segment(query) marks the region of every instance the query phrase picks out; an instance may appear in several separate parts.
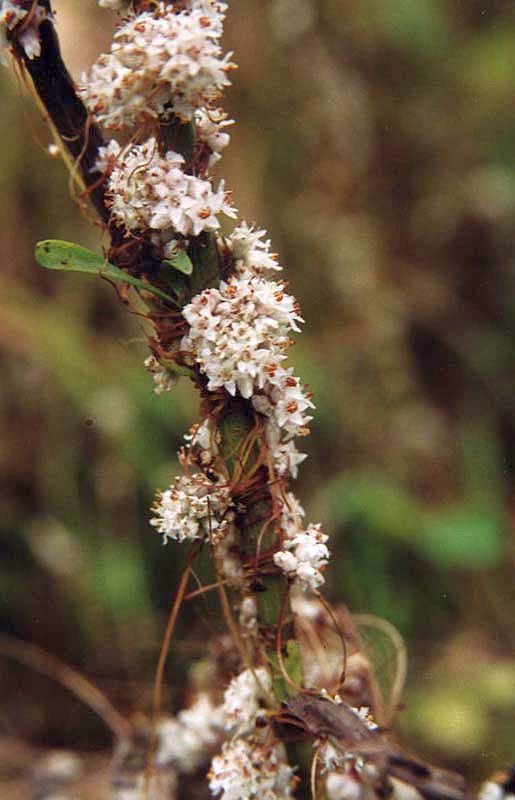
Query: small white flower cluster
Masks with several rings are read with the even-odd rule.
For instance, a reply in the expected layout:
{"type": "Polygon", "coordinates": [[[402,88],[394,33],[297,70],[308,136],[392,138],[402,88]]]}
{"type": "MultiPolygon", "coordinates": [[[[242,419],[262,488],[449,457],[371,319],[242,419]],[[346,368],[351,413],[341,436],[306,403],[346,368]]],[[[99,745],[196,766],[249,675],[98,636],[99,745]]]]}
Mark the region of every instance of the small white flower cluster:
{"type": "Polygon", "coordinates": [[[177,379],[172,376],[168,371],[164,369],[156,358],[151,355],[144,362],[145,368],[152,374],[154,383],[154,393],[158,395],[171,391],[177,382],[177,379]]]}
{"type": "MultiPolygon", "coordinates": [[[[285,285],[265,278],[246,269],[220,284],[219,288],[208,289],[197,295],[182,312],[191,329],[181,342],[181,347],[207,376],[210,392],[223,387],[234,397],[238,391],[246,400],[250,398],[255,409],[267,418],[266,437],[278,474],[296,476],[298,466],[306,456],[298,452],[292,441],[293,437],[305,434],[311,417],[305,412],[314,405],[304,392],[292,369],[280,365],[286,358],[285,352],[291,343],[290,333],[299,331],[300,317],[295,299],[285,291],[285,285]]],[[[266,250],[255,248],[252,253],[259,269],[271,268],[262,264],[270,257],[266,250]]],[[[246,255],[242,247],[240,261],[244,262],[246,255]]]]}
{"type": "Polygon", "coordinates": [[[285,369],[280,367],[269,374],[269,382],[264,387],[264,395],[257,394],[253,399],[253,405],[259,412],[270,418],[285,435],[287,441],[295,436],[304,435],[307,431],[307,427],[312,417],[306,414],[307,409],[311,409],[315,406],[305,394],[298,378],[294,376],[292,368],[285,369]]]}
{"type": "Polygon", "coordinates": [[[292,797],[296,783],[294,771],[287,763],[283,747],[279,745],[268,746],[249,739],[240,738],[224,744],[221,754],[213,758],[209,775],[212,795],[223,795],[223,800],[275,800],[286,800],[292,797]]]}
{"type": "Polygon", "coordinates": [[[164,544],[169,538],[179,541],[200,539],[210,535],[220,540],[229,532],[229,524],[226,515],[231,503],[230,489],[211,482],[201,473],[196,473],[190,476],[178,476],[168,490],[158,494],[158,498],[152,509],[155,516],[149,522],[164,538],[164,544]]]}
{"type": "Polygon", "coordinates": [[[181,349],[190,352],[208,378],[208,390],[213,391],[224,386],[233,397],[238,390],[244,398],[250,398],[256,389],[265,390],[275,385],[277,373],[287,372],[279,368],[279,363],[286,358],[284,352],[290,344],[289,332],[299,330],[298,323],[302,322],[294,298],[283,290],[285,285],[248,274],[240,277],[233,276],[220,284],[219,288],[207,289],[194,297],[192,302],[183,309],[183,314],[190,327],[190,333],[182,340],[181,349]]]}
{"type": "Polygon", "coordinates": [[[281,525],[284,536],[282,544],[282,549],[274,554],[274,563],[289,577],[296,580],[301,588],[315,590],[325,582],[321,570],[328,562],[330,554],[326,544],[328,537],[323,531],[320,523],[316,524],[311,523],[304,529],[301,523],[301,519],[305,514],[303,508],[293,495],[289,493],[286,498],[286,502],[281,515],[281,525]]]}
{"type": "Polygon", "coordinates": [[[272,687],[270,672],[262,666],[253,670],[247,669],[232,679],[224,694],[224,701],[221,708],[224,721],[224,727],[237,735],[242,735],[252,730],[255,726],[256,720],[260,712],[259,699],[260,693],[269,693],[272,687]]]}
{"type": "Polygon", "coordinates": [[[230,135],[224,131],[224,128],[231,126],[235,122],[227,118],[227,114],[221,109],[212,109],[200,108],[195,111],[194,119],[195,123],[195,132],[198,141],[206,145],[209,149],[210,153],[208,161],[208,167],[211,168],[220,160],[222,151],[227,147],[230,141],[230,135]]]}
{"type": "Polygon", "coordinates": [[[41,55],[41,45],[39,37],[39,27],[45,19],[53,19],[52,15],[43,7],[38,4],[32,9],[28,9],[22,7],[20,0],[0,0],[0,63],[5,61],[3,51],[9,48],[7,36],[7,31],[11,31],[30,14],[27,24],[21,26],[17,40],[30,60],[41,55]]]}
{"type": "Polygon", "coordinates": [[[298,467],[307,456],[298,451],[292,438],[306,434],[311,417],[305,412],[314,407],[291,368],[282,366],[291,343],[290,332],[299,332],[299,323],[303,322],[295,299],[285,291],[285,283],[266,279],[265,272],[281,269],[274,254],[270,252],[270,241],[264,240],[265,232],[241,223],[228,238],[236,273],[216,288],[208,289],[196,296],[182,312],[191,329],[181,342],[181,347],[208,377],[208,388],[211,392],[223,386],[233,397],[238,391],[245,399],[250,398],[255,410],[267,417],[265,433],[268,446],[277,475],[297,477],[298,467]]]}
{"type": "Polygon", "coordinates": [[[195,424],[191,429],[189,433],[183,436],[187,444],[187,452],[189,457],[193,456],[194,461],[204,467],[209,467],[217,459],[219,452],[220,434],[214,423],[208,417],[200,423],[195,424]]]}
{"type": "Polygon", "coordinates": [[[202,692],[192,706],[179,712],[175,718],[162,721],[158,729],[158,740],[159,744],[156,756],[156,765],[171,765],[180,772],[187,774],[192,773],[201,766],[206,759],[206,754],[216,746],[222,737],[223,725],[223,716],[221,707],[214,706],[208,694],[202,692]]]}
{"type": "Polygon", "coordinates": [[[108,179],[105,203],[110,206],[112,217],[129,231],[149,229],[162,232],[165,239],[173,239],[174,232],[186,235],[198,236],[202,231],[215,231],[221,226],[217,215],[221,213],[234,217],[237,213],[228,200],[222,180],[215,191],[210,181],[183,172],[184,158],[173,151],[168,151],[164,157],[160,155],[156,139],[152,137],[142,144],[131,146],[122,151],[119,145],[113,139],[107,147],[100,148],[96,168],[103,172],[109,164],[111,169],[108,179]]]}
{"type": "Polygon", "coordinates": [[[227,7],[225,3],[206,0],[193,0],[187,10],[175,12],[172,4],[160,3],[156,9],[133,16],[118,28],[109,54],[103,54],[83,78],[83,86],[80,92],[89,111],[106,127],[115,128],[137,124],[146,117],[164,118],[174,113],[189,121],[197,108],[212,105],[226,86],[230,85],[227,75],[234,65],[230,61],[231,53],[223,56],[219,41],[227,7]]]}
{"type": "Polygon", "coordinates": [[[267,233],[263,230],[256,230],[245,222],[236,227],[228,238],[233,256],[235,260],[235,269],[240,274],[247,272],[258,275],[271,271],[281,271],[282,267],[278,263],[276,254],[270,252],[271,242],[263,238],[267,233]]]}

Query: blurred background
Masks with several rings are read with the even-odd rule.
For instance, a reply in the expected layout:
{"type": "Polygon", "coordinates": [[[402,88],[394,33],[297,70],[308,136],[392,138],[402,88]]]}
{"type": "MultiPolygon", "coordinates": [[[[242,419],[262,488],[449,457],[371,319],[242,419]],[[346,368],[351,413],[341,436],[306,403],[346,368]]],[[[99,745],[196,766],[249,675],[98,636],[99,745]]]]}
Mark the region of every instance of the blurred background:
{"type": "MultiPolygon", "coordinates": [[[[322,520],[332,540],[333,562],[327,574],[329,596],[358,612],[380,615],[396,625],[409,648],[409,676],[397,730],[418,751],[477,780],[495,766],[515,760],[515,539],[514,535],[515,405],[514,379],[515,271],[515,9],[512,3],[490,0],[238,0],[230,11],[225,42],[240,66],[225,104],[236,121],[231,145],[217,171],[230,185],[242,217],[268,230],[306,319],[305,332],[291,352],[292,363],[314,392],[317,410],[310,438],[302,443],[310,454],[295,488],[313,521],[322,520]]],[[[33,260],[33,243],[48,237],[72,240],[100,251],[102,232],[83,218],[71,200],[66,169],[46,151],[51,140],[34,102],[10,69],[1,69],[0,280],[0,612],[3,631],[32,642],[79,669],[128,714],[149,710],[153,673],[164,624],[184,555],[177,547],[164,547],[147,522],[155,486],[166,488],[178,470],[175,453],[185,430],[198,417],[197,401],[187,382],[157,399],[144,368],[144,334],[137,319],[128,315],[110,286],[83,276],[44,272],[33,260]]],[[[94,753],[109,745],[109,737],[96,717],[56,684],[0,655],[0,740],[24,741],[34,747],[66,747],[94,753]]],[[[66,63],[76,78],[110,42],[114,17],[92,1],[55,0],[66,63]]],[[[170,664],[165,707],[180,705],[188,664],[202,655],[206,632],[215,626],[208,602],[188,606],[170,664]]],[[[0,765],[2,796],[15,786],[15,773],[0,765]]]]}

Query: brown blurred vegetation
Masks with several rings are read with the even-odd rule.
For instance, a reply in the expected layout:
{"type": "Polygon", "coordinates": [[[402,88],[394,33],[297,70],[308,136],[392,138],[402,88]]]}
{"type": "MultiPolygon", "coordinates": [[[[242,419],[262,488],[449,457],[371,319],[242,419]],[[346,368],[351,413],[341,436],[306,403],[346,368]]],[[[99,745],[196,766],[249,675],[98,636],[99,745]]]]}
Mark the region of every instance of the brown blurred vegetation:
{"type": "MultiPolygon", "coordinates": [[[[268,229],[305,316],[306,331],[292,353],[292,362],[314,391],[317,413],[307,445],[310,455],[296,489],[313,518],[321,519],[332,537],[333,562],[327,578],[330,598],[392,621],[406,639],[410,660],[406,707],[397,722],[404,738],[429,757],[465,771],[472,779],[515,757],[514,394],[515,10],[511,3],[487,0],[242,0],[232,3],[225,40],[240,65],[226,104],[237,121],[231,146],[220,166],[243,217],[268,229]]],[[[177,470],[175,453],[184,432],[197,415],[196,400],[187,384],[158,399],[142,366],[145,350],[138,321],[127,314],[109,285],[80,276],[45,273],[33,260],[33,244],[44,237],[65,238],[99,250],[102,233],[83,219],[72,202],[65,167],[45,152],[50,139],[33,102],[8,69],[0,72],[2,167],[1,172],[0,437],[0,611],[3,630],[39,645],[86,673],[125,712],[148,711],[152,676],[164,620],[182,563],[182,551],[162,544],[147,522],[154,487],[168,485],[177,470]]],[[[99,721],[56,685],[24,668],[0,658],[2,702],[0,737],[15,737],[38,747],[64,746],[94,753],[110,743],[99,721]]],[[[111,17],[92,2],[56,2],[64,51],[76,77],[109,42],[111,17]]],[[[169,669],[167,707],[182,703],[187,666],[203,654],[207,634],[220,626],[210,597],[187,608],[169,669]]],[[[16,774],[4,767],[1,776],[11,788],[16,774]]]]}

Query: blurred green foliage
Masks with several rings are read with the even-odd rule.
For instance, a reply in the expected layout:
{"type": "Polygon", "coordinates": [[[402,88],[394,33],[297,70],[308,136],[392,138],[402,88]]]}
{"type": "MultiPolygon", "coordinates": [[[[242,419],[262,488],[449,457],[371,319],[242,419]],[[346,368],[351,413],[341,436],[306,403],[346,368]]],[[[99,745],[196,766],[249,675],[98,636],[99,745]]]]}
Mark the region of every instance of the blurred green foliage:
{"type": "MultiPolygon", "coordinates": [[[[515,181],[515,10],[511,3],[447,0],[240,0],[229,13],[226,42],[241,65],[227,103],[236,120],[232,145],[221,166],[244,218],[268,229],[308,323],[291,360],[314,392],[317,410],[297,491],[313,518],[322,519],[332,538],[333,561],[327,577],[331,599],[393,621],[405,638],[411,660],[405,711],[400,714],[401,731],[412,746],[475,777],[515,754],[514,505],[515,392],[513,369],[515,312],[514,245],[515,181]]],[[[184,556],[180,548],[164,548],[147,523],[155,486],[167,487],[177,470],[176,449],[199,410],[186,379],[171,394],[157,398],[141,363],[146,355],[140,321],[128,315],[107,283],[41,270],[33,259],[34,242],[50,236],[76,241],[101,253],[101,231],[83,219],[71,201],[65,169],[44,152],[49,138],[31,99],[7,70],[0,72],[2,165],[0,184],[2,270],[0,316],[1,619],[4,629],[37,643],[86,672],[124,709],[148,709],[152,675],[164,622],[184,556]]],[[[0,662],[4,697],[3,730],[44,743],[93,746],[103,740],[91,720],[69,723],[78,712],[50,685],[0,662]]],[[[65,54],[77,75],[109,41],[108,16],[90,3],[57,2],[65,54]]],[[[168,680],[170,703],[180,702],[186,665],[203,654],[207,632],[217,628],[210,598],[187,606],[168,680]]]]}

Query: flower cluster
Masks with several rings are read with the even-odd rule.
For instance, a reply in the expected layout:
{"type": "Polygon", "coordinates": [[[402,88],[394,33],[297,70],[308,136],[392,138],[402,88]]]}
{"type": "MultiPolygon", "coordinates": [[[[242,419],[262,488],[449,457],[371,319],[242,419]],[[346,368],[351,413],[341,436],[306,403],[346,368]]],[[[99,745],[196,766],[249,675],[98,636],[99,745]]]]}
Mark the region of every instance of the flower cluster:
{"type": "Polygon", "coordinates": [[[255,727],[256,720],[260,712],[259,699],[260,694],[270,692],[272,685],[271,676],[267,669],[260,667],[254,670],[247,669],[232,679],[224,694],[224,701],[222,707],[225,728],[241,736],[255,727]]]}
{"type": "Polygon", "coordinates": [[[194,119],[197,141],[207,146],[209,152],[208,167],[213,167],[221,158],[221,153],[228,145],[230,141],[230,135],[224,129],[234,124],[233,120],[227,118],[226,113],[220,109],[212,109],[200,108],[195,111],[194,119]]]}
{"type": "Polygon", "coordinates": [[[303,589],[316,590],[325,582],[321,571],[328,562],[330,553],[326,545],[328,536],[323,533],[321,525],[311,523],[304,529],[301,523],[301,519],[304,515],[304,511],[294,496],[290,493],[286,498],[287,502],[282,511],[281,522],[284,537],[282,543],[282,549],[274,554],[274,562],[288,577],[296,580],[303,589]]]}
{"type": "Polygon", "coordinates": [[[292,368],[277,367],[274,371],[271,367],[269,374],[269,380],[264,384],[262,393],[256,393],[251,400],[256,410],[270,419],[273,425],[269,435],[269,440],[273,441],[273,437],[279,435],[287,441],[296,436],[302,436],[308,434],[308,426],[312,417],[305,412],[315,406],[305,393],[298,377],[294,376],[292,368]]]}
{"type": "Polygon", "coordinates": [[[219,454],[220,433],[210,419],[207,418],[200,423],[195,424],[191,429],[189,433],[184,435],[184,439],[187,444],[187,459],[196,463],[205,468],[210,467],[217,458],[219,454]]]}
{"type": "Polygon", "coordinates": [[[244,398],[251,398],[257,388],[263,390],[275,384],[280,363],[286,357],[284,352],[290,344],[289,332],[299,330],[298,323],[302,322],[294,298],[285,292],[283,284],[247,274],[241,277],[232,276],[217,288],[204,290],[184,309],[183,314],[190,326],[190,333],[182,339],[181,348],[190,352],[208,378],[208,390],[213,391],[224,386],[233,397],[238,390],[244,398]]]}
{"type": "MultiPolygon", "coordinates": [[[[311,417],[305,412],[313,406],[291,369],[281,365],[286,358],[285,352],[291,343],[290,332],[299,330],[298,324],[302,322],[295,299],[285,291],[285,284],[268,280],[248,270],[221,283],[219,288],[208,289],[196,296],[183,312],[190,327],[189,334],[182,339],[181,347],[206,375],[210,392],[223,386],[233,397],[238,391],[245,399],[250,399],[255,409],[267,418],[266,437],[279,475],[289,474],[296,476],[298,466],[306,456],[299,453],[291,440],[296,436],[305,434],[311,417]]],[[[268,252],[255,248],[262,262],[268,257],[268,252]]]]}
{"type": "Polygon", "coordinates": [[[176,379],[166,370],[161,365],[155,357],[151,355],[145,360],[144,364],[148,372],[152,374],[154,385],[154,393],[158,395],[172,390],[176,383],[176,379]]]}
{"type": "Polygon", "coordinates": [[[30,14],[25,23],[21,25],[17,40],[30,60],[41,55],[41,45],[39,37],[39,27],[44,20],[53,16],[46,9],[38,4],[32,9],[23,8],[19,0],[0,0],[0,61],[4,60],[2,51],[8,48],[7,32],[12,31],[30,14]]]}
{"type": "Polygon", "coordinates": [[[107,186],[106,203],[110,206],[112,217],[129,231],[135,231],[149,229],[163,233],[165,239],[173,239],[174,232],[186,235],[198,236],[202,231],[216,231],[220,226],[217,214],[223,213],[234,217],[236,213],[229,201],[222,181],[215,191],[210,181],[183,172],[184,158],[173,151],[168,151],[164,157],[160,155],[156,141],[153,137],[139,145],[134,145],[122,151],[116,141],[111,141],[107,147],[100,149],[96,167],[102,170],[111,165],[107,186]]]}
{"type": "Polygon", "coordinates": [[[162,721],[158,727],[159,745],[156,755],[156,765],[171,765],[180,772],[188,774],[193,772],[202,764],[206,757],[206,753],[219,743],[223,727],[223,715],[220,707],[214,706],[208,694],[202,692],[192,706],[179,712],[177,717],[162,721]]]}
{"type": "Polygon", "coordinates": [[[252,739],[240,739],[224,744],[221,754],[213,758],[209,775],[211,792],[216,796],[223,793],[223,800],[253,800],[258,797],[262,800],[285,800],[292,797],[296,782],[294,771],[287,763],[283,748],[279,745],[267,745],[261,744],[252,739]]]}
{"type": "Polygon", "coordinates": [[[155,516],[149,522],[164,538],[165,544],[169,538],[179,541],[200,539],[209,535],[220,541],[229,531],[229,522],[226,516],[231,500],[229,489],[225,486],[210,482],[202,473],[196,473],[190,476],[179,476],[168,490],[158,494],[158,498],[152,509],[155,516]]]}
{"type": "Polygon", "coordinates": [[[136,124],[146,118],[165,118],[175,113],[185,120],[190,120],[197,108],[212,106],[224,88],[230,84],[227,74],[233,67],[228,53],[224,57],[219,43],[227,4],[213,0],[191,0],[188,9],[176,13],[172,4],[160,3],[155,11],[144,12],[125,21],[117,30],[109,54],[102,54],[83,79],[83,86],[80,91],[87,108],[105,126],[115,129],[136,124]]]}
{"type": "Polygon", "coordinates": [[[278,264],[277,255],[270,252],[271,242],[263,238],[267,233],[263,230],[256,230],[245,222],[236,227],[228,238],[235,263],[235,271],[240,274],[247,272],[258,275],[271,271],[281,271],[282,267],[278,264]]]}

